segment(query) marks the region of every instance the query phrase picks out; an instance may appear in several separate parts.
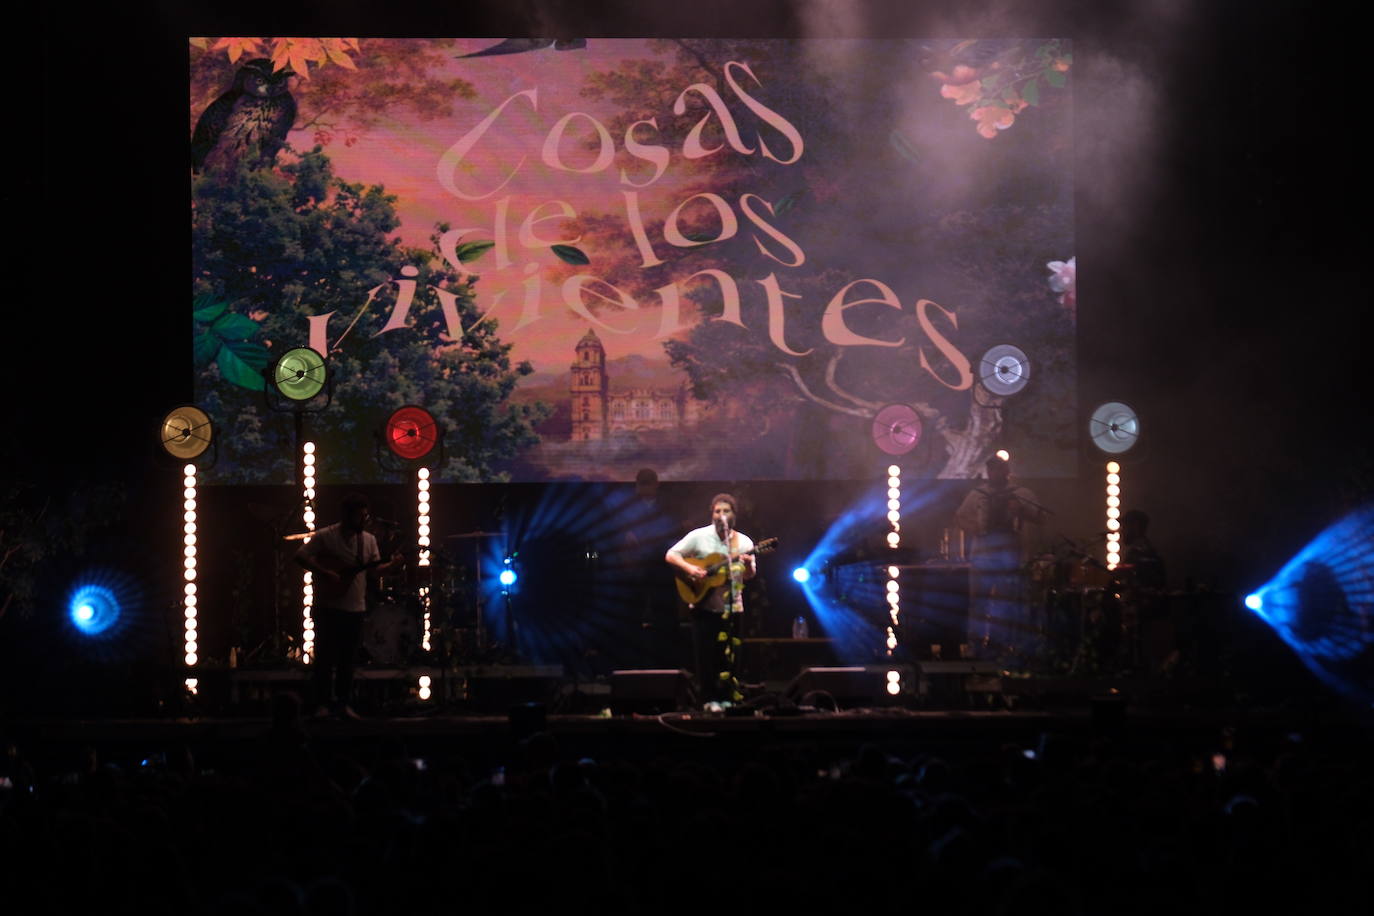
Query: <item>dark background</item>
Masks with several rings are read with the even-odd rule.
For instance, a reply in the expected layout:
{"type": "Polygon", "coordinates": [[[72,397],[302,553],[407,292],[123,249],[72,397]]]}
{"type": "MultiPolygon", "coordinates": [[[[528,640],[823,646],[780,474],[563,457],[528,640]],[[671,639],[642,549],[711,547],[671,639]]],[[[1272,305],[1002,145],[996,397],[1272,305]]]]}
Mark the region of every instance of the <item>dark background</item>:
{"type": "MultiPolygon", "coordinates": [[[[1371,497],[1374,473],[1362,432],[1369,415],[1359,374],[1369,284],[1364,274],[1370,192],[1358,54],[1321,6],[1294,2],[1044,3],[1032,14],[1008,3],[827,5],[703,0],[690,4],[623,3],[465,4],[440,13],[434,5],[341,3],[275,8],[266,23],[243,4],[205,4],[192,14],[167,3],[94,16],[49,12],[46,31],[32,36],[20,97],[37,105],[9,133],[13,157],[4,192],[12,246],[13,297],[5,309],[5,431],[0,464],[9,480],[30,482],[63,500],[104,482],[120,485],[127,501],[88,542],[84,555],[50,563],[34,619],[0,619],[5,652],[31,657],[37,640],[50,638],[68,578],[95,564],[125,570],[151,608],[176,600],[175,568],[167,562],[177,472],[159,463],[153,430],[167,408],[190,399],[189,347],[141,332],[150,314],[184,312],[189,246],[187,208],[186,36],[231,34],[685,36],[730,34],[787,37],[826,33],[862,36],[1069,36],[1074,42],[1080,409],[1117,398],[1135,405],[1142,418],[1142,445],[1128,456],[1127,504],[1147,509],[1176,584],[1188,576],[1241,594],[1261,583],[1321,529],[1371,497]]],[[[807,484],[752,484],[753,530],[797,528],[796,542],[811,535],[788,506],[838,511],[848,494],[813,494],[807,484]]],[[[1050,487],[1075,525],[1098,515],[1100,459],[1084,441],[1080,480],[1050,487]]],[[[479,525],[483,508],[510,500],[494,484],[461,499],[479,525]]],[[[710,495],[705,484],[669,493],[682,506],[710,495]]]]}

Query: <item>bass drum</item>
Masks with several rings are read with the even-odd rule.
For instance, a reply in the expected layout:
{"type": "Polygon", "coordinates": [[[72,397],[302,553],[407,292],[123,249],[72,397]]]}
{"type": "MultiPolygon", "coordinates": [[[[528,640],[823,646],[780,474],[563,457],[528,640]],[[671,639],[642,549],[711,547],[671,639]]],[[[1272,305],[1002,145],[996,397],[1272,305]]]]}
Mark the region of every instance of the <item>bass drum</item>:
{"type": "Polygon", "coordinates": [[[1090,559],[1084,559],[1070,564],[1067,577],[1068,585],[1073,588],[1086,589],[1102,589],[1110,587],[1113,583],[1113,574],[1097,561],[1090,559]]]}
{"type": "Polygon", "coordinates": [[[371,663],[383,665],[400,665],[408,662],[418,646],[418,628],[414,615],[402,605],[392,600],[381,604],[368,613],[364,623],[362,643],[371,663]]]}

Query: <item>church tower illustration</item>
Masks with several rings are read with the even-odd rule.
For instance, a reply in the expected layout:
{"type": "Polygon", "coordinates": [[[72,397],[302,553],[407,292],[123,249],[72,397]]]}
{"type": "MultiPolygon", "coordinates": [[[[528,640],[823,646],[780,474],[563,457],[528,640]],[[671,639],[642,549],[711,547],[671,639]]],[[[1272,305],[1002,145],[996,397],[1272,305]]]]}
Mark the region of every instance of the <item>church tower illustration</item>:
{"type": "Polygon", "coordinates": [[[594,331],[589,329],[575,347],[575,360],[571,368],[572,431],[571,439],[576,441],[606,438],[606,401],[608,389],[604,347],[594,331]]]}

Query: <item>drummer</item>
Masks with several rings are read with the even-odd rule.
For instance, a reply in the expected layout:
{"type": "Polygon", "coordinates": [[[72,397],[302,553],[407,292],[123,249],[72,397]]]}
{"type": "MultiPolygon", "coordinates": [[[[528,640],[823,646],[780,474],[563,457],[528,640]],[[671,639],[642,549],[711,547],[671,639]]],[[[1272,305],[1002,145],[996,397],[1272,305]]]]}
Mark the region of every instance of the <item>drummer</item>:
{"type": "Polygon", "coordinates": [[[1177,660],[1179,647],[1179,621],[1175,620],[1167,593],[1167,578],[1164,560],[1148,538],[1150,516],[1136,507],[1127,511],[1121,516],[1122,550],[1122,563],[1119,570],[1123,608],[1134,625],[1135,643],[1133,657],[1151,672],[1158,672],[1177,660]]]}
{"type": "Polygon", "coordinates": [[[1121,528],[1123,549],[1122,564],[1128,571],[1129,583],[1141,589],[1163,589],[1166,584],[1164,561],[1147,536],[1150,519],[1147,513],[1139,509],[1130,509],[1121,516],[1121,528]]]}

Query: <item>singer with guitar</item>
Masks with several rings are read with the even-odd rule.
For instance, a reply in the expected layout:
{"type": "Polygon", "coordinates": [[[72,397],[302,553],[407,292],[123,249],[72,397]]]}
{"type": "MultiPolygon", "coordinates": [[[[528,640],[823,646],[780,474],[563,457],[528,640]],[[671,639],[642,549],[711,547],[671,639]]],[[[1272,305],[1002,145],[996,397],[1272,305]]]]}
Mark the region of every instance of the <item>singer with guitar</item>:
{"type": "Polygon", "coordinates": [[[738,617],[743,611],[743,583],[756,575],[755,544],[745,533],[734,530],[738,505],[732,495],[722,492],[711,499],[712,524],[690,531],[667,551],[664,560],[678,572],[680,586],[690,587],[705,583],[712,574],[702,560],[718,555],[727,562],[716,575],[720,575],[720,586],[708,589],[698,600],[687,602],[691,617],[698,680],[703,701],[739,702],[742,698],[736,674],[739,654],[738,617]]]}
{"type": "Polygon", "coordinates": [[[354,663],[360,646],[367,599],[367,580],[376,578],[403,564],[402,556],[395,555],[383,563],[376,538],[367,529],[371,516],[367,497],[352,492],[343,498],[341,509],[341,522],[319,529],[297,552],[295,559],[298,564],[311,572],[314,595],[315,647],[311,682],[317,717],[328,715],[332,707],[341,716],[352,719],[360,718],[351,706],[354,663]]]}

